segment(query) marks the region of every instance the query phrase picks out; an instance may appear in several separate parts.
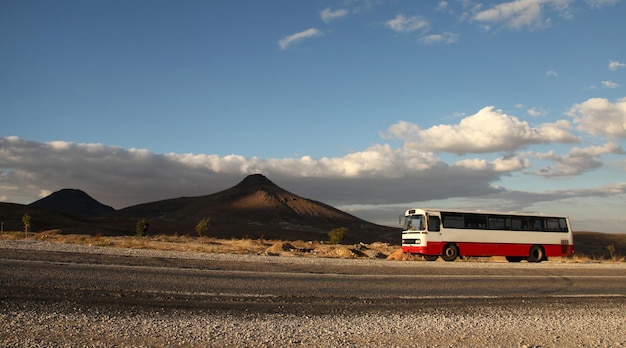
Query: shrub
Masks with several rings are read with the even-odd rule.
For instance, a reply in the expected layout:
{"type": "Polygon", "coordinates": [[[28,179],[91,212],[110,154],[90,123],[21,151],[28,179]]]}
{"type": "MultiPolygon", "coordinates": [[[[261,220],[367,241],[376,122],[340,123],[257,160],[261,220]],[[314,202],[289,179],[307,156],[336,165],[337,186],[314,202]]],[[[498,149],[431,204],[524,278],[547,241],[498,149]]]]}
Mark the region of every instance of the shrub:
{"type": "Polygon", "coordinates": [[[328,231],[329,240],[331,244],[339,244],[344,238],[348,231],[348,228],[344,227],[343,227],[332,229],[329,233],[328,231]]]}
{"type": "Polygon", "coordinates": [[[615,260],[616,258],[616,248],[614,244],[610,244],[612,245],[607,246],[607,250],[609,251],[611,260],[615,260]]]}
{"type": "Polygon", "coordinates": [[[137,222],[136,227],[136,235],[139,236],[143,236],[147,235],[147,232],[149,224],[147,223],[145,219],[141,219],[137,222]]]}
{"type": "Polygon", "coordinates": [[[22,218],[22,220],[24,227],[25,233],[28,233],[31,225],[31,216],[27,213],[25,213],[22,218]]]}
{"type": "Polygon", "coordinates": [[[208,230],[209,229],[210,217],[205,217],[200,220],[196,227],[196,231],[198,234],[198,236],[203,237],[204,235],[208,230]]]}

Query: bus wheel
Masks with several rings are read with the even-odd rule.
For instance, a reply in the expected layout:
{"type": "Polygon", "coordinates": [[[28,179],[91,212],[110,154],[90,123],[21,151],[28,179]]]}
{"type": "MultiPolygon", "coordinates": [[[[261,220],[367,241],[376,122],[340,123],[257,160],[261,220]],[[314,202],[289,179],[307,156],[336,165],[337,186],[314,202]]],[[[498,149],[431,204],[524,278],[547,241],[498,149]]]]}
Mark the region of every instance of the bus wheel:
{"type": "Polygon", "coordinates": [[[521,257],[517,257],[507,256],[505,257],[508,262],[519,262],[523,259],[521,257]]]}
{"type": "Polygon", "coordinates": [[[459,256],[459,252],[458,247],[454,244],[447,244],[444,248],[443,250],[442,259],[446,261],[455,261],[458,256],[459,256]]]}
{"type": "Polygon", "coordinates": [[[539,245],[533,245],[531,248],[529,253],[528,262],[540,262],[544,260],[545,256],[545,252],[543,248],[539,245]]]}
{"type": "Polygon", "coordinates": [[[424,259],[427,261],[436,261],[438,257],[438,255],[423,255],[424,259]]]}

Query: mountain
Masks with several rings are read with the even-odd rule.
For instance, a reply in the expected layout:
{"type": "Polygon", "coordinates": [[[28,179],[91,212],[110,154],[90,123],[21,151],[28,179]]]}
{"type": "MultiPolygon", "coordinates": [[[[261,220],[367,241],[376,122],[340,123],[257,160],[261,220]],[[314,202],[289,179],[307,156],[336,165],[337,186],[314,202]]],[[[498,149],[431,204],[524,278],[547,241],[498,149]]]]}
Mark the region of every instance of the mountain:
{"type": "Polygon", "coordinates": [[[351,242],[362,242],[384,241],[397,242],[400,238],[400,229],[377,225],[363,220],[325,204],[298,196],[283,189],[261,174],[255,174],[247,177],[238,184],[228,189],[206,196],[176,198],[132,206],[117,211],[113,214],[117,219],[132,220],[145,219],[149,224],[148,233],[163,233],[196,234],[195,227],[202,218],[210,217],[210,227],[207,235],[219,237],[282,239],[293,240],[328,240],[327,233],[333,228],[345,227],[349,229],[345,240],[351,242]]]}
{"type": "Polygon", "coordinates": [[[32,207],[45,208],[73,215],[91,217],[104,215],[113,212],[115,209],[99,202],[83,191],[76,189],[63,189],[53,193],[28,205],[32,207]]]}
{"type": "Polygon", "coordinates": [[[349,243],[378,241],[396,243],[400,241],[400,229],[370,223],[323,203],[304,198],[287,191],[258,173],[247,177],[231,188],[209,195],[193,197],[183,197],[141,204],[117,210],[98,202],[81,190],[63,189],[26,206],[3,203],[0,218],[7,222],[5,226],[15,230],[20,230],[21,216],[27,211],[32,217],[32,231],[59,229],[66,233],[114,235],[135,235],[137,221],[144,219],[149,225],[147,234],[170,234],[197,235],[196,227],[202,218],[210,218],[209,230],[205,235],[220,238],[256,238],[291,240],[328,240],[328,231],[342,227],[349,228],[344,241],[349,243]]]}

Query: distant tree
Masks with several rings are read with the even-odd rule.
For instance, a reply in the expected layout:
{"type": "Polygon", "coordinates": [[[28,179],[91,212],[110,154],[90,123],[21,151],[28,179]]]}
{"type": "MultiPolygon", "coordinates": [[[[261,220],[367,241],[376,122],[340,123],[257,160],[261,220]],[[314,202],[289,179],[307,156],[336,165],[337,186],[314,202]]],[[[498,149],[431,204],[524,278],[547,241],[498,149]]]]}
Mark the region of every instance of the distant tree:
{"type": "Polygon", "coordinates": [[[607,248],[610,254],[611,259],[614,260],[616,257],[616,248],[614,244],[610,244],[612,245],[607,246],[607,248]]]}
{"type": "Polygon", "coordinates": [[[348,231],[348,228],[344,227],[339,227],[341,228],[336,228],[331,230],[328,234],[329,238],[331,244],[339,244],[344,238],[348,231]]]}
{"type": "Polygon", "coordinates": [[[139,220],[136,225],[136,235],[139,236],[143,236],[147,235],[147,232],[149,225],[146,221],[146,220],[142,218],[142,219],[139,220]]]}
{"type": "Polygon", "coordinates": [[[26,234],[28,233],[31,226],[31,216],[27,213],[25,213],[22,218],[23,226],[24,224],[24,229],[26,234]]]}
{"type": "Polygon", "coordinates": [[[209,229],[210,217],[205,217],[200,220],[196,227],[196,231],[200,237],[204,236],[205,234],[208,230],[209,229]]]}

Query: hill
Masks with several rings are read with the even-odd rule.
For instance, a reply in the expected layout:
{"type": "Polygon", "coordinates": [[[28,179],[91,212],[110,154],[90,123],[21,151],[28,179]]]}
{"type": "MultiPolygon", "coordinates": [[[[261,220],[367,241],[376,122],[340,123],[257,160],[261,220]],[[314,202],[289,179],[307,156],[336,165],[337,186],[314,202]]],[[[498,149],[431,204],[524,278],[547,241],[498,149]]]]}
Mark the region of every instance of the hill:
{"type": "MultiPolygon", "coordinates": [[[[4,231],[20,231],[24,230],[22,219],[25,213],[31,216],[31,224],[30,231],[35,232],[59,229],[66,233],[91,233],[95,234],[104,232],[100,229],[100,225],[92,218],[87,218],[60,212],[56,210],[34,206],[20,204],[0,202],[0,219],[4,231]]],[[[120,234],[108,229],[104,230],[109,234],[120,234]]]]}
{"type": "Polygon", "coordinates": [[[361,241],[366,242],[381,241],[397,242],[400,238],[400,229],[374,224],[363,220],[320,202],[307,199],[286,191],[261,174],[249,176],[233,187],[210,195],[195,197],[184,197],[137,205],[119,210],[113,214],[118,220],[131,220],[144,219],[150,224],[148,233],[164,233],[195,234],[195,227],[202,218],[211,217],[208,235],[215,237],[226,238],[233,237],[238,238],[242,237],[293,240],[327,240],[327,233],[332,229],[346,226],[349,230],[345,241],[357,242],[361,241]]]}
{"type": "Polygon", "coordinates": [[[610,258],[611,256],[609,249],[608,249],[611,245],[615,247],[615,255],[618,255],[622,257],[626,256],[626,234],[612,234],[592,232],[574,232],[574,246],[576,255],[585,255],[594,258],[610,258]]]}
{"type": "Polygon", "coordinates": [[[327,233],[333,228],[344,227],[349,229],[345,242],[368,242],[379,241],[397,243],[400,238],[400,229],[370,223],[323,203],[307,199],[286,191],[262,175],[256,174],[247,177],[238,184],[228,189],[209,195],[193,197],[183,197],[141,204],[117,210],[100,203],[82,191],[71,189],[63,189],[28,205],[1,203],[0,218],[4,223],[5,230],[23,230],[21,218],[25,212],[31,215],[31,231],[58,229],[66,233],[113,235],[134,235],[137,220],[144,219],[149,223],[148,234],[164,234],[197,235],[195,227],[202,218],[210,217],[210,226],[207,236],[222,238],[261,238],[283,240],[328,240],[327,233]]]}
{"type": "Polygon", "coordinates": [[[99,216],[111,213],[116,209],[103,204],[94,199],[83,191],[76,189],[62,189],[47,196],[28,205],[32,207],[45,208],[77,216],[99,216]]]}

